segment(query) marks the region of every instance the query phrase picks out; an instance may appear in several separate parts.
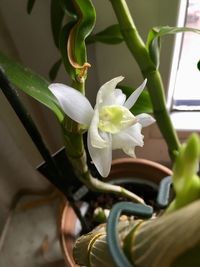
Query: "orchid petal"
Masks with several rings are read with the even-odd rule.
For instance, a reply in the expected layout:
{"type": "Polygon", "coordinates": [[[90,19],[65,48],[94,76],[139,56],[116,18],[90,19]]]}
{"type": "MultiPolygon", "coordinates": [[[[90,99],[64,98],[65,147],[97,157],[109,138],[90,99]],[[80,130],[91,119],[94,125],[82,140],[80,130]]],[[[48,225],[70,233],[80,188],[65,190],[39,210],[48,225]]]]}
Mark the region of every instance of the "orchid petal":
{"type": "Polygon", "coordinates": [[[70,87],[63,84],[58,83],[54,83],[49,86],[50,91],[54,94],[62,108],[65,113],[71,118],[75,121],[81,124],[89,125],[91,120],[94,113],[94,111],[90,103],[86,97],[78,91],[70,87]]]}
{"type": "Polygon", "coordinates": [[[143,135],[141,134],[141,130],[142,126],[138,123],[136,123],[136,124],[121,132],[114,135],[113,134],[112,141],[112,148],[115,149],[121,149],[128,155],[132,157],[135,157],[135,147],[138,146],[142,147],[143,145],[143,135]]]}
{"type": "Polygon", "coordinates": [[[151,116],[149,114],[143,113],[141,114],[140,114],[136,116],[137,122],[141,124],[143,126],[141,127],[146,127],[150,125],[155,122],[155,119],[151,116]]]}
{"type": "Polygon", "coordinates": [[[98,129],[99,119],[99,113],[98,109],[95,109],[93,118],[92,118],[90,126],[88,132],[90,133],[91,141],[92,146],[98,148],[102,148],[100,149],[107,147],[108,144],[107,141],[102,138],[98,129]]]}
{"type": "Polygon", "coordinates": [[[132,107],[135,103],[145,87],[147,82],[147,79],[145,79],[143,83],[131,94],[124,104],[125,107],[129,109],[132,108],[132,107]]]}
{"type": "Polygon", "coordinates": [[[110,171],[112,159],[112,152],[111,141],[108,134],[108,140],[107,140],[109,145],[106,147],[101,149],[93,147],[91,143],[91,139],[90,132],[88,132],[88,137],[87,142],[88,146],[88,150],[92,160],[95,166],[102,177],[107,177],[110,171]]]}
{"type": "Polygon", "coordinates": [[[115,89],[114,94],[115,92],[115,97],[116,99],[114,104],[119,105],[124,105],[124,104],[126,100],[126,96],[122,91],[121,89],[115,89]]]}
{"type": "Polygon", "coordinates": [[[144,137],[141,132],[142,126],[141,124],[137,123],[125,130],[126,133],[131,136],[136,146],[138,146],[142,147],[144,144],[143,139],[144,137]]]}
{"type": "Polygon", "coordinates": [[[100,88],[97,94],[97,98],[96,100],[97,106],[107,105],[114,104],[115,98],[116,98],[114,94],[115,89],[118,83],[124,79],[124,77],[120,76],[109,81],[100,87],[100,88]]]}

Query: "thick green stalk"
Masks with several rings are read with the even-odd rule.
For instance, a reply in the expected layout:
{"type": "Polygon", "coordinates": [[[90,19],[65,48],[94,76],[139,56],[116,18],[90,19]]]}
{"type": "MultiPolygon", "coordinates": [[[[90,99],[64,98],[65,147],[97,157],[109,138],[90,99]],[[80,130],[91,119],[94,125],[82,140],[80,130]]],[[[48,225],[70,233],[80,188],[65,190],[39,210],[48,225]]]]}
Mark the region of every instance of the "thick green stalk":
{"type": "Polygon", "coordinates": [[[176,151],[180,144],[176,133],[173,127],[170,117],[166,108],[166,103],[163,86],[162,79],[159,72],[154,64],[151,59],[147,49],[144,43],[137,30],[125,0],[110,0],[119,23],[120,27],[122,33],[127,46],[138,64],[143,75],[148,80],[147,85],[151,99],[154,111],[154,115],[161,132],[167,144],[170,156],[173,160],[174,151],[176,151]]]}
{"type": "MultiPolygon", "coordinates": [[[[79,124],[70,118],[66,116],[65,119],[62,124],[62,128],[63,132],[65,145],[68,157],[72,159],[77,159],[81,158],[84,153],[84,150],[83,139],[79,124]]],[[[81,82],[77,81],[73,81],[72,87],[75,88],[83,94],[85,93],[85,82],[83,81],[81,82]]]]}

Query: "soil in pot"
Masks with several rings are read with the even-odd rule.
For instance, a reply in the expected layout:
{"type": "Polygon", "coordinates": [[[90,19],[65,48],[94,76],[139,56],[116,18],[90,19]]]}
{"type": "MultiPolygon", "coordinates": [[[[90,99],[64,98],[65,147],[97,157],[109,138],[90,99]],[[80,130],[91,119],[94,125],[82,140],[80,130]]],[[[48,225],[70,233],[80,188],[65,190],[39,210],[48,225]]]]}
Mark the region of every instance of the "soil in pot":
{"type": "MultiPolygon", "coordinates": [[[[155,211],[157,208],[155,200],[157,196],[158,189],[158,185],[161,179],[172,174],[170,169],[158,163],[153,162],[148,160],[142,159],[123,158],[123,159],[114,160],[112,166],[110,176],[105,180],[111,183],[118,184],[135,193],[144,199],[146,203],[154,207],[155,211]]],[[[76,238],[77,232],[77,224],[79,222],[74,212],[67,202],[64,208],[61,218],[61,244],[67,266],[72,267],[77,266],[74,261],[72,255],[72,251],[74,242],[76,238]]],[[[110,209],[116,202],[129,200],[112,194],[106,194],[90,192],[81,197],[83,198],[80,200],[90,204],[85,217],[87,222],[90,229],[93,229],[98,224],[93,219],[93,212],[96,207],[101,207],[106,209],[110,209]]]]}

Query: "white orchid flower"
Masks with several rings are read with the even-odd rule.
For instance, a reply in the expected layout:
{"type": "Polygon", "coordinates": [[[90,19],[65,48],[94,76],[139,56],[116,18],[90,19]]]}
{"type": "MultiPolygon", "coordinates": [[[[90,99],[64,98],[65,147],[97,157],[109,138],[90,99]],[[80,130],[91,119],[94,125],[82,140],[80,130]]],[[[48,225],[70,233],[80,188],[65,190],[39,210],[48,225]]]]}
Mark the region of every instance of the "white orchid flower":
{"type": "Polygon", "coordinates": [[[144,113],[136,116],[135,116],[128,110],[133,106],[146,85],[146,79],[142,84],[142,85],[133,92],[127,100],[125,96],[120,89],[115,89],[118,83],[123,80],[123,76],[119,76],[106,83],[99,89],[96,100],[96,104],[94,110],[86,97],[78,91],[68,86],[57,83],[50,84],[49,88],[59,102],[64,112],[75,121],[86,126],[88,129],[88,149],[92,160],[100,174],[104,177],[108,176],[111,167],[112,157],[112,150],[117,149],[121,149],[128,155],[135,158],[135,146],[143,146],[143,136],[141,133],[141,129],[151,124],[155,121],[150,115],[144,113]]]}

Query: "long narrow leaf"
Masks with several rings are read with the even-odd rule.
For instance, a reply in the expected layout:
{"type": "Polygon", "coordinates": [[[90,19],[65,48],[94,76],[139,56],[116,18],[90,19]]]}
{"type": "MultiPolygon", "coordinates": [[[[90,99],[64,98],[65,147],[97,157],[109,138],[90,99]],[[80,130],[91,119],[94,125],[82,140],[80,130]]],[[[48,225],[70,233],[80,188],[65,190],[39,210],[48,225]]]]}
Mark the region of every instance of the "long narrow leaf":
{"type": "Polygon", "coordinates": [[[124,40],[122,35],[118,24],[116,24],[108,27],[102,31],[97,33],[93,35],[91,35],[87,38],[86,42],[89,44],[96,42],[100,42],[108,44],[118,44],[122,42],[124,40]]]}
{"type": "Polygon", "coordinates": [[[49,72],[49,77],[52,82],[56,77],[60,68],[62,63],[62,59],[60,59],[54,63],[49,72]]]}
{"type": "Polygon", "coordinates": [[[150,54],[152,60],[158,69],[160,61],[160,48],[161,50],[160,38],[166,35],[169,35],[184,32],[192,32],[200,34],[200,30],[194,28],[184,27],[175,27],[165,26],[161,26],[159,27],[155,27],[151,29],[148,35],[147,39],[146,46],[150,54]]]}
{"type": "Polygon", "coordinates": [[[31,13],[35,3],[35,0],[28,0],[27,5],[27,13],[30,14],[31,13]]]}
{"type": "Polygon", "coordinates": [[[51,0],[51,27],[53,35],[54,42],[57,48],[59,48],[59,37],[62,26],[62,24],[64,16],[64,11],[60,5],[60,2],[57,0],[51,0]]]}
{"type": "Polygon", "coordinates": [[[74,80],[79,80],[86,77],[87,73],[87,68],[91,65],[87,61],[87,53],[86,49],[85,40],[89,35],[94,27],[96,16],[94,7],[91,0],[84,1],[80,0],[71,0],[67,1],[62,1],[63,8],[69,12],[70,12],[72,18],[62,29],[60,36],[60,48],[62,56],[62,59],[66,69],[70,76],[74,80]]]}
{"type": "Polygon", "coordinates": [[[149,47],[154,39],[160,37],[167,35],[179,33],[184,32],[188,32],[188,31],[200,34],[200,30],[194,28],[184,27],[175,27],[165,26],[161,26],[159,27],[155,27],[151,29],[148,35],[147,39],[146,46],[149,47]]]}
{"type": "Polygon", "coordinates": [[[85,40],[89,35],[93,29],[95,24],[96,16],[95,10],[91,0],[84,1],[80,0],[66,1],[66,9],[70,8],[69,7],[69,3],[74,8],[73,12],[76,11],[76,20],[74,20],[74,15],[70,22],[64,27],[61,33],[60,40],[60,47],[63,61],[68,72],[73,80],[79,80],[86,77],[87,73],[87,68],[91,65],[87,61],[87,53],[86,49],[85,40]]]}
{"type": "Polygon", "coordinates": [[[199,253],[200,245],[200,200],[198,200],[173,213],[166,215],[164,215],[157,219],[148,221],[141,225],[131,238],[129,254],[136,266],[151,267],[200,267],[200,261],[199,253]]]}
{"type": "Polygon", "coordinates": [[[60,50],[62,57],[62,59],[65,69],[72,79],[75,80],[76,75],[76,71],[75,70],[71,65],[69,61],[67,50],[67,42],[69,34],[74,25],[74,22],[70,21],[72,22],[67,23],[62,29],[60,36],[60,42],[59,47],[60,45],[60,50]]]}
{"type": "Polygon", "coordinates": [[[200,72],[200,59],[197,64],[197,67],[200,72]]]}
{"type": "Polygon", "coordinates": [[[76,10],[74,4],[74,0],[56,0],[59,1],[60,5],[64,11],[65,12],[72,18],[76,20],[77,19],[76,10]]]}
{"type": "Polygon", "coordinates": [[[50,84],[45,79],[38,75],[34,73],[30,70],[26,68],[12,60],[7,57],[0,52],[0,66],[5,72],[5,73],[11,82],[15,86],[46,106],[54,112],[57,117],[59,121],[63,121],[64,115],[56,99],[53,94],[52,94],[48,88],[48,84],[50,84]]]}
{"type": "Polygon", "coordinates": [[[84,1],[80,0],[75,0],[76,4],[76,10],[78,17],[77,23],[76,24],[73,29],[74,30],[70,32],[71,47],[75,62],[79,64],[80,65],[82,65],[87,62],[86,48],[85,44],[85,40],[91,32],[93,30],[95,23],[96,19],[96,15],[94,7],[91,0],[84,1]]]}

